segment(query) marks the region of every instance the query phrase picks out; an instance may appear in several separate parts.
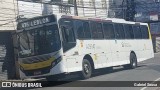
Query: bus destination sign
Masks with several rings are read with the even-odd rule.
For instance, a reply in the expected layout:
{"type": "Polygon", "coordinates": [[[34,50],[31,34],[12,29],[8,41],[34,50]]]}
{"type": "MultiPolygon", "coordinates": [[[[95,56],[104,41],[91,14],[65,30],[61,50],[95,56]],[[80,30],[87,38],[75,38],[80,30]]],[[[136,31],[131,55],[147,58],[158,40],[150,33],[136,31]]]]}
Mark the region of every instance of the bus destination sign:
{"type": "Polygon", "coordinates": [[[25,20],[27,21],[20,22],[18,25],[18,29],[21,29],[28,28],[36,26],[45,24],[53,22],[55,22],[55,18],[52,14],[52,16],[48,16],[44,17],[45,16],[36,18],[25,20]]]}
{"type": "Polygon", "coordinates": [[[49,23],[49,18],[47,17],[39,19],[37,19],[32,21],[21,23],[21,27],[24,28],[33,27],[34,26],[41,25],[47,23],[49,23]]]}

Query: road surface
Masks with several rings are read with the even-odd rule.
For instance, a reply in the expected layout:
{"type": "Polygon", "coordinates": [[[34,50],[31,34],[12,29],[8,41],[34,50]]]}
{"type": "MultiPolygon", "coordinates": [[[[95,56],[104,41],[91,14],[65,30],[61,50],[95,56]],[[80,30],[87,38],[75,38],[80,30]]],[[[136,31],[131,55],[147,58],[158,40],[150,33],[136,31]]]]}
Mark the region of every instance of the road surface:
{"type": "MultiPolygon", "coordinates": [[[[51,85],[51,83],[47,83],[46,86],[48,85],[48,87],[36,88],[23,88],[23,90],[85,90],[83,89],[92,90],[160,90],[160,87],[63,87],[63,85],[68,85],[73,86],[71,85],[79,81],[160,81],[160,53],[157,53],[153,59],[151,59],[144,61],[140,63],[138,63],[138,67],[135,69],[125,69],[121,66],[117,67],[114,67],[114,70],[109,72],[108,71],[104,71],[107,69],[103,69],[96,71],[93,75],[93,77],[85,80],[81,80],[77,75],[73,75],[67,76],[61,80],[74,80],[71,82],[64,83],[61,85],[51,85]]],[[[8,90],[10,89],[4,88],[1,90],[8,90]]],[[[18,90],[19,89],[15,89],[16,90],[18,90]]]]}

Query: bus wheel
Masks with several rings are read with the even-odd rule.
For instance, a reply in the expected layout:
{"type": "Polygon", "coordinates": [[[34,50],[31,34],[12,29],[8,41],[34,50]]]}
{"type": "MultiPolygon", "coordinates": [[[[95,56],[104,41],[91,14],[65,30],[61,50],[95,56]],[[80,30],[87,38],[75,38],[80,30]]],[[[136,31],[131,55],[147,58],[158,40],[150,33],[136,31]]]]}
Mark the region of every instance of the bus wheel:
{"type": "Polygon", "coordinates": [[[130,56],[130,64],[129,64],[122,66],[126,69],[133,69],[137,67],[137,58],[135,54],[133,53],[131,53],[130,56]]]}
{"type": "Polygon", "coordinates": [[[137,58],[135,54],[133,53],[131,53],[130,58],[130,67],[133,69],[137,67],[137,58]]]}
{"type": "Polygon", "coordinates": [[[82,77],[83,79],[87,79],[91,77],[92,71],[92,67],[90,62],[88,61],[90,60],[84,59],[82,65],[82,77]]]}

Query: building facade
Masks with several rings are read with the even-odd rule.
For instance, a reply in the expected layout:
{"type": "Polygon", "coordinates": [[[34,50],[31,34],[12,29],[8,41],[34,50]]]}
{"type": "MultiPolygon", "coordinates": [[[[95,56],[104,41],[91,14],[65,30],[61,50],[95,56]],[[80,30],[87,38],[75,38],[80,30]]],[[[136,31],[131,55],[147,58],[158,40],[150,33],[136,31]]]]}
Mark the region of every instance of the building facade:
{"type": "MultiPolygon", "coordinates": [[[[108,14],[109,10],[109,6],[110,0],[76,0],[78,15],[78,16],[93,17],[99,17],[104,18],[108,17],[109,13],[108,14]]],[[[43,9],[44,9],[44,5],[40,2],[41,3],[36,3],[28,2],[18,1],[19,13],[19,15],[27,17],[38,16],[38,15],[42,15],[43,9]]],[[[63,0],[59,6],[59,4],[55,5],[56,4],[52,5],[53,12],[54,14],[59,13],[61,13],[71,15],[75,15],[75,9],[74,4],[75,4],[74,2],[75,0],[63,0]]]]}
{"type": "Polygon", "coordinates": [[[18,12],[17,11],[17,0],[0,0],[0,31],[9,30],[15,30],[16,28],[16,20],[18,12]]]}

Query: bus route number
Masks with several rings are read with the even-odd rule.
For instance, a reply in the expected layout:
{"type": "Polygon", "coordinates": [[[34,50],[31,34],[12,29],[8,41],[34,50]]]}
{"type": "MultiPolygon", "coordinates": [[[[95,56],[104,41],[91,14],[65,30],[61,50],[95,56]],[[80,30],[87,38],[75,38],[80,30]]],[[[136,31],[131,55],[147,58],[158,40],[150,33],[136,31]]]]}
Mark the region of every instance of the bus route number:
{"type": "Polygon", "coordinates": [[[86,49],[95,49],[95,44],[86,44],[86,49]]]}

